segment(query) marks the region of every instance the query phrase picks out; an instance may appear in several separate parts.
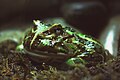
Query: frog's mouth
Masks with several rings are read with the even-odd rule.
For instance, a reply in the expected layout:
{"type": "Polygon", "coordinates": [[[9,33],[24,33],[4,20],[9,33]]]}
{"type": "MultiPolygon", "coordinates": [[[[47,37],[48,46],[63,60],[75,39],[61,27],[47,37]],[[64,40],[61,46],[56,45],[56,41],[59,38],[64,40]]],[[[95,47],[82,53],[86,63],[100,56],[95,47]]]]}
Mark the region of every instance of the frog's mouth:
{"type": "MultiPolygon", "coordinates": [[[[24,51],[26,54],[29,54],[27,55],[34,59],[36,58],[37,62],[39,62],[43,60],[48,60],[49,61],[50,60],[51,61],[52,59],[52,62],[57,61],[64,61],[74,56],[72,55],[74,54],[69,54],[69,55],[64,53],[58,52],[59,53],[55,53],[44,51],[37,51],[35,52],[26,50],[25,48],[24,51]]],[[[46,61],[42,61],[44,62],[46,61]]]]}

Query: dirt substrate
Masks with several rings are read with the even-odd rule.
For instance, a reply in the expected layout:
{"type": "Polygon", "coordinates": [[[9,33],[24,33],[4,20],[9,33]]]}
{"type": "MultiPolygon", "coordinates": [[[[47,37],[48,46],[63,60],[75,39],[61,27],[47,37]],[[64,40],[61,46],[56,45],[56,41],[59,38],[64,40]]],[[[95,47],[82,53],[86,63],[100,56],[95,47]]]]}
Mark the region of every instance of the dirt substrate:
{"type": "Polygon", "coordinates": [[[50,65],[42,64],[36,64],[29,59],[27,55],[21,54],[14,51],[14,47],[16,46],[9,47],[8,43],[9,44],[10,42],[8,41],[7,46],[3,45],[5,46],[0,45],[0,80],[119,80],[120,76],[120,56],[117,57],[112,60],[110,60],[107,62],[103,64],[95,66],[90,67],[86,67],[83,65],[79,65],[81,66],[70,69],[64,69],[64,65],[59,66],[62,67],[63,67],[61,71],[58,66],[58,68],[57,68],[50,65]],[[11,49],[13,50],[10,50],[11,49]]]}

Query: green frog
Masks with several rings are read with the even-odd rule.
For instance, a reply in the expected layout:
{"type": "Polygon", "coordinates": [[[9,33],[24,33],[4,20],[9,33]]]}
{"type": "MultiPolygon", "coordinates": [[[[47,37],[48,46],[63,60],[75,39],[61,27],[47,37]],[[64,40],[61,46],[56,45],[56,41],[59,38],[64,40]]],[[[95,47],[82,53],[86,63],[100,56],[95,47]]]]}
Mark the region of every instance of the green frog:
{"type": "Polygon", "coordinates": [[[26,54],[33,60],[40,63],[61,63],[65,62],[67,64],[71,66],[73,66],[81,64],[85,64],[94,65],[105,62],[106,60],[106,52],[102,44],[94,38],[90,36],[84,34],[74,29],[75,28],[65,26],[61,24],[46,24],[42,22],[39,20],[34,20],[34,26],[29,29],[26,34],[23,41],[23,49],[26,54]]]}

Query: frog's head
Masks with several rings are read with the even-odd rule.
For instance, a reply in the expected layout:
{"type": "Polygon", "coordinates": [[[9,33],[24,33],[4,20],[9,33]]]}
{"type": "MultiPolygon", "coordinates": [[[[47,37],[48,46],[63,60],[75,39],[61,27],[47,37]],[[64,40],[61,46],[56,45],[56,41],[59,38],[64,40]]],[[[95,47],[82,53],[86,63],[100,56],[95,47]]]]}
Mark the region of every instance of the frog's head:
{"type": "Polygon", "coordinates": [[[24,47],[30,49],[32,47],[33,48],[37,48],[35,49],[45,46],[49,46],[49,47],[53,44],[53,40],[60,35],[64,33],[63,32],[62,25],[60,24],[52,24],[54,25],[49,24],[45,24],[38,20],[33,20],[34,24],[34,25],[27,33],[24,40],[24,47]]]}
{"type": "Polygon", "coordinates": [[[34,24],[33,28],[32,29],[32,33],[35,33],[36,36],[41,36],[45,38],[52,37],[56,35],[58,35],[62,33],[62,28],[61,24],[52,24],[54,25],[49,24],[45,24],[41,22],[38,20],[33,20],[34,24]]]}

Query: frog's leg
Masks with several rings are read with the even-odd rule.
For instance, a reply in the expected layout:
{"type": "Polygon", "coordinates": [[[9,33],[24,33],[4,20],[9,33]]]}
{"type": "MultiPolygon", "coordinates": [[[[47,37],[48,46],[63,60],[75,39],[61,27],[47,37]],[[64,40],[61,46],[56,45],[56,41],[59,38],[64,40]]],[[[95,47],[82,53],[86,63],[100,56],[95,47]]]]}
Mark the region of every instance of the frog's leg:
{"type": "Polygon", "coordinates": [[[79,66],[81,64],[86,64],[87,62],[81,58],[79,57],[73,57],[75,58],[71,58],[66,61],[66,65],[67,64],[70,66],[79,66]]]}

